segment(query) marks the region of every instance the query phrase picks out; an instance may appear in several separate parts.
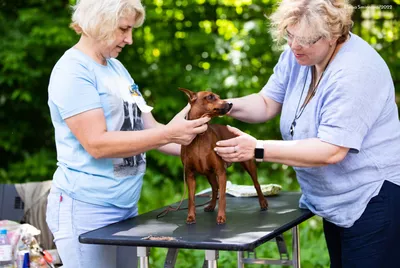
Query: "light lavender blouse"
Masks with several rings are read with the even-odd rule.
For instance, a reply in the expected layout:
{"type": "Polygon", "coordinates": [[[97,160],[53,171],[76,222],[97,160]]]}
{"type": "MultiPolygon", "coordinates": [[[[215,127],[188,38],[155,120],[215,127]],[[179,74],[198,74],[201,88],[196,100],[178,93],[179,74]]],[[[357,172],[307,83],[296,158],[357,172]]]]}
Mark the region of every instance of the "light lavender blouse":
{"type": "Polygon", "coordinates": [[[320,167],[306,168],[294,167],[302,192],[300,207],[309,209],[314,213],[339,226],[351,227],[362,214],[371,198],[377,195],[386,179],[400,186],[400,126],[393,82],[390,72],[385,62],[371,46],[355,34],[351,34],[351,38],[345,43],[328,67],[317,89],[315,96],[306,107],[302,115],[297,119],[293,137],[288,132],[293,121],[305,79],[307,79],[304,93],[300,104],[304,102],[311,79],[311,71],[306,72],[309,66],[300,66],[289,47],[283,52],[268,82],[260,92],[283,105],[281,115],[280,130],[284,140],[315,138],[316,137],[325,142],[349,148],[350,152],[343,161],[336,164],[320,167]]]}

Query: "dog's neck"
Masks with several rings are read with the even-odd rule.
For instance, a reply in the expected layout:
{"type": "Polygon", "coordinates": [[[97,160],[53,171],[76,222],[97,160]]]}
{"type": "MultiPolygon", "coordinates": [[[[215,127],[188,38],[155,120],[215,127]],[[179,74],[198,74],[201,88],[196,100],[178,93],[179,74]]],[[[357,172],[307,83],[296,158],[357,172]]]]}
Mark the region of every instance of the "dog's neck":
{"type": "Polygon", "coordinates": [[[199,113],[200,112],[193,110],[195,109],[190,109],[190,110],[186,118],[188,120],[193,120],[201,118],[201,117],[210,116],[209,114],[199,113]]]}

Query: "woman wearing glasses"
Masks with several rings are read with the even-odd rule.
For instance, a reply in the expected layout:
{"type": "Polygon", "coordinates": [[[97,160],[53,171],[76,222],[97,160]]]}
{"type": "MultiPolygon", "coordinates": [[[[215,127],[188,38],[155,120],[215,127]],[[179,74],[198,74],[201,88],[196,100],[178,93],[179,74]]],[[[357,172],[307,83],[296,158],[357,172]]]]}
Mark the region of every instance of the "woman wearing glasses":
{"type": "Polygon", "coordinates": [[[280,128],[283,141],[259,140],[234,128],[229,128],[239,137],[219,142],[215,149],[226,162],[238,162],[254,158],[258,161],[274,162],[293,166],[303,193],[299,207],[307,208],[324,219],[324,230],[332,267],[363,267],[396,267],[400,246],[400,131],[400,125],[393,81],[387,65],[377,52],[358,36],[350,32],[352,24],[351,16],[353,11],[347,0],[283,0],[271,18],[271,29],[277,41],[287,40],[288,48],[282,53],[271,77],[260,93],[229,100],[234,104],[230,116],[245,122],[264,122],[280,114],[280,128]]]}

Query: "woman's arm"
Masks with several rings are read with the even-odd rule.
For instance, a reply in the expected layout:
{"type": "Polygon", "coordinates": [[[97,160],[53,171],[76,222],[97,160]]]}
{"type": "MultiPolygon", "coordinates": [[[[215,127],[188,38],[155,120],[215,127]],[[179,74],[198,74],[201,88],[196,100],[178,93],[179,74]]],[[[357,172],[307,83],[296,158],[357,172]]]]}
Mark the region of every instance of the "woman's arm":
{"type": "MultiPolygon", "coordinates": [[[[309,139],[288,141],[270,140],[262,141],[264,146],[264,161],[279,163],[291,166],[304,167],[314,167],[337,163],[343,160],[349,151],[349,148],[339,146],[324,142],[317,138],[311,138],[309,139]]],[[[227,162],[240,162],[252,159],[254,158],[254,150],[256,146],[257,140],[253,137],[237,129],[238,128],[229,127],[230,131],[237,135],[238,137],[217,142],[216,152],[227,162]]]]}
{"type": "MultiPolygon", "coordinates": [[[[157,150],[166,154],[172,155],[179,156],[181,151],[181,145],[176,143],[171,143],[164,145],[157,148],[157,150]]],[[[157,128],[166,126],[156,121],[152,113],[143,113],[142,116],[144,123],[144,128],[147,129],[157,128]]]]}
{"type": "Polygon", "coordinates": [[[168,125],[147,129],[140,131],[107,131],[105,118],[102,109],[98,108],[81,113],[66,119],[65,121],[72,132],[89,154],[96,158],[108,158],[127,157],[139,154],[149,150],[154,149],[169,143],[188,144],[194,139],[197,134],[204,132],[208,128],[205,123],[209,121],[209,118],[202,118],[195,120],[185,120],[184,118],[188,110],[186,107],[171,120],[168,125]]]}
{"type": "MultiPolygon", "coordinates": [[[[312,167],[323,166],[331,164],[335,164],[343,160],[349,151],[349,148],[342,147],[324,142],[317,138],[313,138],[309,139],[288,141],[270,140],[263,141],[264,147],[264,161],[280,163],[291,166],[304,167],[312,167]]],[[[254,148],[253,153],[254,155],[254,148]]]]}
{"type": "Polygon", "coordinates": [[[281,112],[282,104],[275,101],[268,97],[263,96],[260,92],[257,94],[252,94],[244,97],[231,99],[225,100],[233,104],[232,109],[228,115],[234,118],[244,122],[251,123],[258,123],[267,121],[273,118],[281,112]]]}

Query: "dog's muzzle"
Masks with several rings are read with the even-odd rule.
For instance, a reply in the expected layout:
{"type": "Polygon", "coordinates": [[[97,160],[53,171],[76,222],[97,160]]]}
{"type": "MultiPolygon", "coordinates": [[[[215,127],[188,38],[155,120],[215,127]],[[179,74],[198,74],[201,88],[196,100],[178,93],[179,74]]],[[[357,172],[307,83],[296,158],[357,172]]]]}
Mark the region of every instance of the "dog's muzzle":
{"type": "Polygon", "coordinates": [[[229,102],[228,105],[228,111],[226,112],[228,112],[232,109],[233,105],[233,103],[229,102]]]}

